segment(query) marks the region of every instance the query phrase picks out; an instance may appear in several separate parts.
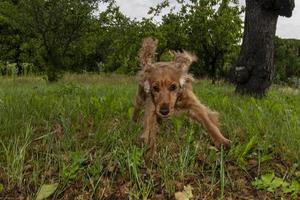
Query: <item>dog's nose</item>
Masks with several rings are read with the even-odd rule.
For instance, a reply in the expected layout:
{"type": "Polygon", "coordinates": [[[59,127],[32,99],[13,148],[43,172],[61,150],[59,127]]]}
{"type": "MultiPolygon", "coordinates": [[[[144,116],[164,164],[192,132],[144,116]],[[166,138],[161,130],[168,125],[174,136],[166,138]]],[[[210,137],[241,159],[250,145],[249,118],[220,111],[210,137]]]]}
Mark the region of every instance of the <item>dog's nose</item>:
{"type": "Polygon", "coordinates": [[[160,109],[160,113],[164,116],[165,116],[169,114],[169,109],[170,108],[164,107],[160,109]]]}

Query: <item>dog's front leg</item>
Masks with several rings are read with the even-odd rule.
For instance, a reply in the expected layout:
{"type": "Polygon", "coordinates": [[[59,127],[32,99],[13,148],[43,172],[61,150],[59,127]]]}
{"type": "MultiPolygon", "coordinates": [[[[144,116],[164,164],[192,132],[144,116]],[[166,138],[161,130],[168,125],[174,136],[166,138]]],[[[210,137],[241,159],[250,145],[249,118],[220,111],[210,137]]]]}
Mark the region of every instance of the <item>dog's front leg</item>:
{"type": "Polygon", "coordinates": [[[144,144],[148,146],[151,153],[152,155],[156,150],[156,142],[157,126],[157,122],[155,110],[155,106],[151,100],[152,99],[148,99],[146,103],[145,113],[144,120],[144,128],[141,138],[143,140],[144,144]]]}
{"type": "Polygon", "coordinates": [[[194,102],[196,103],[191,104],[188,110],[190,117],[202,124],[204,127],[208,132],[214,143],[217,148],[221,148],[221,146],[228,147],[230,144],[230,140],[227,139],[223,136],[218,127],[217,118],[214,118],[215,113],[211,111],[199,102],[194,102]]]}

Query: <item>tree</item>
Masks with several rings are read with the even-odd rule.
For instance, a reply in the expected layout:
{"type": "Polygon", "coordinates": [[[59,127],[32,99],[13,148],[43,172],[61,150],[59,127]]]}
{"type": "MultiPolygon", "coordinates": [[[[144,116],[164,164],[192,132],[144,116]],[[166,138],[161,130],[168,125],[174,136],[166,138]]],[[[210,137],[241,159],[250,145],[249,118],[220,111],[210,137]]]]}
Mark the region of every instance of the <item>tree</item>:
{"type": "Polygon", "coordinates": [[[90,21],[93,12],[96,7],[96,1],[90,0],[20,0],[20,4],[19,8],[23,20],[19,21],[20,25],[25,27],[26,33],[38,39],[41,53],[47,73],[49,82],[58,80],[59,71],[66,68],[72,61],[72,55],[70,52],[87,32],[90,21]]]}
{"type": "Polygon", "coordinates": [[[25,37],[22,33],[22,28],[18,26],[18,25],[15,21],[10,18],[11,15],[18,15],[18,13],[16,9],[15,8],[18,4],[20,2],[16,1],[7,0],[0,3],[0,59],[2,59],[16,64],[17,75],[21,75],[23,72],[23,68],[21,64],[22,60],[21,55],[22,57],[23,49],[22,51],[22,46],[26,40],[26,35],[25,37]]]}
{"type": "Polygon", "coordinates": [[[291,79],[294,77],[300,77],[300,56],[299,52],[300,46],[300,42],[299,40],[291,39],[283,39],[276,37],[274,43],[275,41],[275,50],[274,59],[275,71],[274,82],[281,82],[288,83],[290,78],[291,79]]]}
{"type": "Polygon", "coordinates": [[[246,7],[245,26],[242,47],[235,69],[236,93],[251,95],[257,97],[261,97],[265,95],[268,88],[270,87],[274,70],[274,43],[273,41],[275,36],[277,20],[279,15],[282,16],[291,17],[294,6],[294,0],[246,0],[246,7]]]}
{"type": "Polygon", "coordinates": [[[113,72],[129,74],[135,74],[139,70],[139,66],[137,58],[138,51],[139,51],[141,42],[144,37],[151,36],[157,37],[156,33],[157,31],[157,25],[152,22],[151,20],[145,19],[138,21],[134,19],[131,19],[123,14],[115,3],[111,1],[106,10],[99,15],[99,19],[98,21],[100,29],[100,34],[101,36],[97,42],[97,54],[101,59],[101,70],[105,72],[113,72]]]}
{"type": "Polygon", "coordinates": [[[5,11],[5,20],[3,21],[0,14],[0,39],[3,51],[0,52],[2,61],[16,63],[21,62],[16,59],[15,55],[19,55],[23,62],[31,63],[38,69],[47,73],[49,82],[57,79],[61,71],[65,70],[78,72],[89,71],[98,71],[134,74],[140,69],[136,58],[143,38],[150,36],[160,39],[157,57],[162,60],[167,60],[171,58],[170,50],[182,51],[183,49],[194,52],[199,57],[199,61],[191,69],[196,76],[208,76],[215,80],[224,76],[229,62],[238,50],[241,36],[241,30],[240,7],[232,0],[202,0],[180,1],[179,5],[183,8],[178,12],[171,8],[171,11],[163,15],[161,24],[156,22],[154,16],[160,15],[163,8],[170,6],[168,0],[164,1],[156,7],[150,9],[150,16],[141,20],[131,19],[123,14],[114,0],[2,0],[0,4],[0,11],[5,11]],[[107,9],[97,15],[97,5],[99,3],[108,3],[107,9]],[[13,35],[22,36],[22,40],[11,40],[13,35]],[[16,54],[16,45],[20,45],[21,54],[16,54]],[[12,8],[1,7],[3,1],[12,8]],[[18,32],[13,32],[11,28],[17,28],[18,32]],[[5,49],[3,44],[7,44],[5,49]]]}
{"type": "MultiPolygon", "coordinates": [[[[224,76],[226,72],[225,65],[229,61],[229,57],[238,50],[238,44],[242,35],[241,31],[242,27],[242,22],[239,16],[241,11],[234,1],[230,0],[218,0],[214,1],[208,0],[195,0],[190,7],[190,14],[188,18],[191,30],[188,37],[190,40],[190,44],[197,53],[199,61],[202,65],[198,67],[204,68],[210,79],[211,78],[213,83],[219,78],[224,76]]],[[[196,68],[195,72],[197,72],[196,68]]]]}
{"type": "MultiPolygon", "coordinates": [[[[193,65],[191,69],[195,76],[207,76],[213,80],[213,84],[218,78],[224,77],[227,69],[225,69],[226,63],[230,62],[230,56],[239,49],[238,45],[242,35],[241,31],[242,27],[242,22],[239,16],[241,10],[233,0],[193,0],[186,3],[182,3],[180,12],[176,13],[171,12],[163,16],[161,25],[159,29],[165,41],[162,44],[158,50],[159,54],[161,51],[161,47],[163,47],[163,51],[168,48],[176,50],[188,50],[194,52],[199,58],[198,62],[193,65]]],[[[154,9],[156,16],[158,11],[161,12],[161,8],[168,5],[165,1],[154,9]]]]}

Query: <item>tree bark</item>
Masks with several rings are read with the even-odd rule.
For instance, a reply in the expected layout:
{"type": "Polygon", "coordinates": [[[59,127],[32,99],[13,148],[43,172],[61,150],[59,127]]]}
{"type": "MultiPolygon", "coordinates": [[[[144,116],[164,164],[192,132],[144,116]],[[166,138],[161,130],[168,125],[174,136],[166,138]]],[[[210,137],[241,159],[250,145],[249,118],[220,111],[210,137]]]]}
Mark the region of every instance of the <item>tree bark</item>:
{"type": "Polygon", "coordinates": [[[242,46],[239,58],[235,70],[236,92],[242,94],[250,95],[258,97],[264,96],[271,84],[272,77],[274,70],[274,66],[273,62],[274,56],[274,45],[273,41],[275,36],[278,13],[271,10],[267,10],[262,7],[261,1],[251,0],[246,0],[246,8],[245,27],[242,46]]]}
{"type": "Polygon", "coordinates": [[[16,49],[15,58],[17,73],[18,77],[19,76],[23,75],[24,71],[21,63],[21,56],[20,58],[21,54],[21,48],[19,43],[17,44],[16,45],[16,49]]]}

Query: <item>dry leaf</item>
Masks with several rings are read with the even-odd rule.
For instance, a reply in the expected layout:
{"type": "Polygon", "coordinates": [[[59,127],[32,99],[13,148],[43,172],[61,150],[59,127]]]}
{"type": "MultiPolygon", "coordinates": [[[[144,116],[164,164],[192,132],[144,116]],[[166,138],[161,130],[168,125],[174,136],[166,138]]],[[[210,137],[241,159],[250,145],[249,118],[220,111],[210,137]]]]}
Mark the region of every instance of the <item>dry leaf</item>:
{"type": "Polygon", "coordinates": [[[36,200],[42,200],[47,198],[53,194],[56,190],[58,188],[58,184],[52,184],[46,185],[46,184],[42,186],[37,195],[37,196],[36,200]]]}
{"type": "Polygon", "coordinates": [[[175,195],[175,199],[178,200],[190,200],[193,198],[192,189],[192,188],[189,184],[188,186],[184,186],[184,191],[182,192],[176,192],[175,195]]]}

